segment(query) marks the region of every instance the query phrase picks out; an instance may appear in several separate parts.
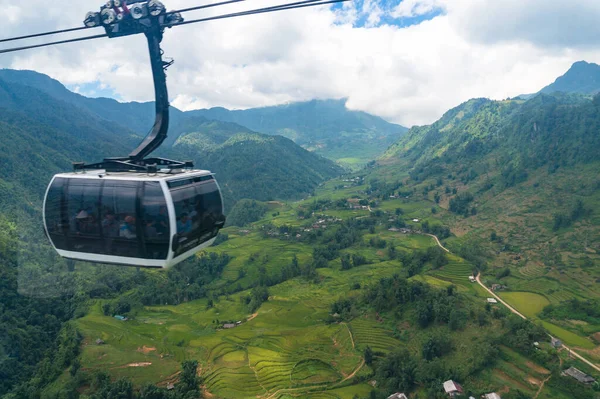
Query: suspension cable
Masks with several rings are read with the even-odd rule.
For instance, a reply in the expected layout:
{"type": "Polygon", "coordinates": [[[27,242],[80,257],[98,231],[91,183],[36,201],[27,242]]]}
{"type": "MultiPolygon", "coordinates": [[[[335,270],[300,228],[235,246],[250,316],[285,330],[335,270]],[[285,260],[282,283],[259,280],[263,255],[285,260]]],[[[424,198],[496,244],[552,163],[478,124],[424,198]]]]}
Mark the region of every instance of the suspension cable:
{"type": "MultiPolygon", "coordinates": [[[[73,32],[95,28],[104,27],[101,25],[97,25],[99,26],[89,27],[85,26],[58,30],[40,33],[26,35],[2,39],[0,39],[0,43],[27,39],[65,33],[73,32]]],[[[246,1],[247,0],[229,0],[216,3],[206,4],[204,5],[177,10],[167,12],[167,14],[181,13],[185,12],[192,11],[209,8],[246,1]]]]}
{"type": "Polygon", "coordinates": [[[198,19],[186,21],[171,25],[173,26],[177,26],[222,19],[265,13],[308,7],[352,1],[350,0],[329,0],[325,1],[319,0],[305,0],[299,2],[284,4],[258,9],[245,11],[198,19]]]}
{"type": "Polygon", "coordinates": [[[0,50],[0,54],[8,53],[13,52],[31,49],[38,48],[67,43],[76,42],[101,38],[109,36],[106,34],[101,34],[99,35],[89,36],[52,42],[39,44],[20,47],[6,49],[0,50]]]}
{"type": "MultiPolygon", "coordinates": [[[[91,29],[90,27],[84,26],[82,27],[72,28],[53,31],[41,33],[26,35],[22,36],[3,39],[0,39],[0,43],[19,40],[32,38],[46,36],[56,34],[71,32],[89,29],[91,29]]],[[[99,27],[101,26],[96,26],[99,27]]]]}
{"type": "Polygon", "coordinates": [[[226,1],[221,2],[208,4],[199,6],[182,9],[178,10],[168,11],[167,14],[180,13],[181,13],[198,10],[203,9],[210,8],[218,6],[230,4],[246,1],[247,0],[230,0],[226,1]]]}
{"type": "MultiPolygon", "coordinates": [[[[301,1],[273,6],[257,9],[227,14],[187,21],[171,25],[176,26],[236,17],[252,15],[308,7],[345,2],[350,0],[305,0],[301,1]]],[[[107,33],[98,35],[90,36],[38,44],[0,50],[0,54],[2,54],[55,45],[89,40],[108,37],[107,33]]],[[[36,37],[42,35],[52,34],[54,32],[48,32],[43,34],[28,35],[31,37],[36,37]]],[[[2,41],[15,40],[19,38],[5,39],[2,41]]],[[[88,29],[87,27],[84,28],[75,28],[72,30],[88,29]]],[[[238,2],[243,0],[229,0],[238,2]]]]}

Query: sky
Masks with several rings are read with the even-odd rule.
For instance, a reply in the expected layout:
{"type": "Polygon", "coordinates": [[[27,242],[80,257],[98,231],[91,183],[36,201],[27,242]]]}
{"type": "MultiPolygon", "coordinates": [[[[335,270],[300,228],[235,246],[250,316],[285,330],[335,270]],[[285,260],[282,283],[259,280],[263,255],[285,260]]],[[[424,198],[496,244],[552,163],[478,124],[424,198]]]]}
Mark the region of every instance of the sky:
{"type": "MultiPolygon", "coordinates": [[[[346,98],[348,109],[364,111],[409,127],[434,122],[447,110],[471,98],[482,97],[501,99],[539,90],[567,71],[573,62],[581,60],[600,63],[600,1],[594,0],[356,0],[342,5],[324,6],[182,26],[167,30],[162,46],[166,56],[174,58],[176,63],[168,70],[169,93],[172,105],[184,110],[221,106],[233,109],[242,109],[315,99],[346,98]]],[[[0,67],[36,70],[57,79],[71,89],[87,96],[107,96],[123,101],[148,101],[154,98],[145,38],[138,36],[110,40],[104,39],[0,55],[0,67]]],[[[12,1],[0,0],[4,19],[0,27],[0,37],[80,26],[85,12],[98,9],[103,2],[95,0],[76,0],[67,7],[45,0],[12,1]]],[[[247,0],[241,3],[184,14],[189,19],[257,8],[289,2],[293,0],[247,0]]],[[[169,10],[211,2],[215,0],[163,0],[169,10]]],[[[79,33],[54,39],[74,37],[79,33]]]]}

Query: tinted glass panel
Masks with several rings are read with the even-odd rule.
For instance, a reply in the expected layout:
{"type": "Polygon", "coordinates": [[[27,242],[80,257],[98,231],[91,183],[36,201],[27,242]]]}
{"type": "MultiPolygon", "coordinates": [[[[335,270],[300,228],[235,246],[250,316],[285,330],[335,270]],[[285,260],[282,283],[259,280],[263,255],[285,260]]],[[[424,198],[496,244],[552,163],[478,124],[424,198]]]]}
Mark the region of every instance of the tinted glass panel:
{"type": "Polygon", "coordinates": [[[65,212],[63,212],[63,206],[66,204],[64,200],[63,191],[66,188],[65,179],[61,178],[55,178],[48,192],[45,205],[45,221],[49,236],[56,248],[64,250],[68,250],[67,245],[66,237],[69,227],[69,222],[65,212]]]}
{"type": "Polygon", "coordinates": [[[140,245],[141,237],[138,237],[139,226],[142,222],[138,220],[136,211],[138,191],[140,187],[140,182],[109,180],[105,179],[101,197],[101,222],[103,241],[103,248],[99,253],[117,256],[130,257],[140,257],[140,245]]]}
{"type": "Polygon", "coordinates": [[[179,255],[191,249],[200,245],[214,236],[222,226],[218,224],[222,217],[222,208],[220,195],[216,183],[212,179],[207,181],[194,183],[180,188],[172,189],[171,192],[175,208],[175,213],[177,220],[177,232],[175,256],[179,255]]]}
{"type": "Polygon", "coordinates": [[[142,224],[144,235],[144,248],[145,250],[144,257],[150,259],[166,259],[168,254],[170,238],[170,222],[165,199],[162,189],[159,182],[146,182],[144,185],[144,195],[142,199],[142,208],[141,212],[142,218],[142,224]]]}
{"type": "Polygon", "coordinates": [[[102,181],[97,180],[71,179],[68,183],[66,194],[66,209],[69,225],[69,246],[71,251],[82,252],[97,252],[102,250],[102,244],[100,238],[99,199],[102,181]]]}

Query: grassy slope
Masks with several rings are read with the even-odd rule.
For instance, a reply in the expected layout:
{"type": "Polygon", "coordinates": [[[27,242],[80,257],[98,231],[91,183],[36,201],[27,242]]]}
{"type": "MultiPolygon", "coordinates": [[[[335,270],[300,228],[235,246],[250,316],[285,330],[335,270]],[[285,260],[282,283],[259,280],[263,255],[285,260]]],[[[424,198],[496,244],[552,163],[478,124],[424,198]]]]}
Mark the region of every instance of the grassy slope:
{"type": "MultiPolygon", "coordinates": [[[[245,292],[221,298],[212,309],[207,309],[207,299],[174,306],[160,306],[148,307],[138,313],[134,320],[123,322],[102,315],[99,303],[95,304],[89,314],[76,322],[86,337],[82,360],[83,367],[91,370],[102,369],[114,376],[128,376],[137,384],[152,382],[161,385],[177,380],[178,363],[185,359],[199,359],[205,389],[219,398],[292,398],[351,398],[355,395],[366,397],[370,388],[368,384],[346,379],[353,371],[358,376],[366,375],[369,368],[362,366],[362,352],[367,345],[383,352],[404,346],[415,353],[420,353],[420,343],[432,330],[421,331],[404,322],[397,326],[390,320],[375,320],[374,315],[362,316],[346,324],[324,324],[330,304],[341,296],[359,294],[349,288],[357,282],[363,285],[398,272],[403,267],[399,261],[389,261],[383,252],[360,244],[346,251],[359,252],[375,263],[344,271],[332,260],[332,267],[318,270],[322,280],[318,285],[297,278],[270,288],[271,299],[262,305],[256,315],[249,315],[239,299],[245,292]],[[230,330],[215,331],[216,319],[245,321],[240,327],[230,330]],[[94,341],[100,337],[106,345],[95,345],[94,341]],[[152,363],[145,366],[133,367],[133,363],[152,363]]],[[[301,263],[311,259],[312,247],[298,242],[261,238],[255,229],[266,221],[276,224],[300,224],[294,214],[298,207],[312,200],[279,207],[279,216],[268,216],[267,220],[256,223],[247,234],[234,227],[226,229],[231,239],[209,251],[225,251],[234,257],[220,280],[213,282],[211,288],[215,289],[225,284],[250,284],[256,273],[256,266],[248,265],[250,254],[259,253],[267,271],[275,273],[296,253],[301,263]],[[243,266],[248,273],[240,280],[239,271],[243,266]]],[[[539,366],[531,369],[532,362],[505,348],[494,369],[485,371],[466,384],[481,389],[520,389],[531,394],[537,391],[535,381],[543,380],[545,375],[539,366]]],[[[449,264],[436,271],[427,271],[413,278],[441,287],[454,284],[473,301],[483,304],[484,293],[480,287],[467,282],[472,266],[456,256],[451,256],[449,264]]],[[[470,343],[483,336],[496,334],[500,331],[493,325],[482,328],[473,326],[452,337],[458,349],[448,359],[458,364],[468,359],[470,343]]],[[[436,245],[431,237],[393,233],[379,227],[377,233],[401,249],[416,249],[436,245]]],[[[429,204],[422,201],[397,200],[383,204],[390,209],[400,206],[406,210],[405,219],[427,216],[429,204]]],[[[332,189],[340,182],[329,182],[318,190],[318,198],[338,199],[360,194],[364,188],[360,186],[341,190],[332,189]]],[[[332,210],[325,213],[344,218],[367,216],[369,211],[332,210]]],[[[549,397],[561,398],[546,387],[549,397]]]]}
{"type": "MultiPolygon", "coordinates": [[[[381,209],[393,209],[401,207],[409,212],[404,215],[408,221],[413,217],[450,226],[454,236],[445,241],[453,248],[471,241],[477,242],[486,251],[489,261],[483,280],[489,287],[493,282],[507,285],[510,291],[516,291],[508,301],[527,316],[536,316],[543,308],[540,304],[555,303],[574,298],[583,299],[600,298],[600,284],[596,283],[600,275],[600,249],[597,238],[600,233],[600,216],[596,211],[589,217],[557,232],[552,230],[552,214],[558,212],[568,213],[573,200],[572,187],[580,187],[578,198],[583,198],[586,206],[596,210],[600,203],[600,190],[590,190],[597,179],[595,172],[600,167],[600,163],[568,167],[551,174],[547,170],[539,169],[530,174],[528,180],[513,187],[496,192],[492,190],[479,195],[474,203],[478,210],[477,215],[466,218],[448,211],[449,201],[454,195],[445,193],[444,187],[458,188],[459,192],[466,190],[478,192],[488,178],[493,178],[493,172],[480,176],[467,187],[459,181],[444,178],[443,185],[423,196],[422,189],[436,183],[436,178],[432,177],[421,182],[409,182],[405,164],[387,160],[369,173],[369,179],[393,182],[399,179],[409,183],[403,190],[414,190],[414,194],[408,199],[414,204],[420,204],[420,211],[401,203],[409,200],[395,200],[385,201],[380,205],[381,209]],[[511,268],[511,276],[499,280],[494,276],[505,267],[511,268]],[[489,241],[492,230],[505,239],[502,243],[489,241]],[[531,294],[539,295],[538,304],[533,306],[526,300],[532,298],[531,294]],[[435,192],[441,195],[441,202],[437,205],[434,200],[435,192]],[[430,210],[433,205],[439,210],[434,216],[430,210]],[[585,264],[584,260],[592,260],[591,266],[585,264]],[[558,255],[561,263],[554,263],[558,255]],[[520,299],[520,292],[525,292],[520,299]]],[[[600,362],[600,357],[591,336],[600,331],[600,326],[587,325],[583,330],[580,322],[556,321],[543,323],[565,342],[587,349],[590,358],[600,362]]]]}

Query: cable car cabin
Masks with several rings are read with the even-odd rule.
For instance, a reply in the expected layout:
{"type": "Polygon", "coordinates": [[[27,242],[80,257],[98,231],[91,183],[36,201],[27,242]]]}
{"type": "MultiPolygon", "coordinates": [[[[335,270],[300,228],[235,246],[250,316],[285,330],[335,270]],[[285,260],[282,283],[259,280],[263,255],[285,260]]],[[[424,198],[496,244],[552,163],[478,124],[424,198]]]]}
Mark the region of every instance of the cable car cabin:
{"type": "Polygon", "coordinates": [[[177,264],[204,248],[211,245],[225,221],[221,193],[216,180],[210,172],[194,170],[173,174],[160,173],[153,175],[134,173],[96,171],[83,173],[68,173],[55,175],[47,190],[44,205],[44,226],[52,244],[60,256],[71,259],[101,263],[160,268],[165,268],[177,264]]]}

